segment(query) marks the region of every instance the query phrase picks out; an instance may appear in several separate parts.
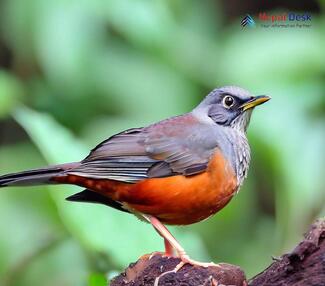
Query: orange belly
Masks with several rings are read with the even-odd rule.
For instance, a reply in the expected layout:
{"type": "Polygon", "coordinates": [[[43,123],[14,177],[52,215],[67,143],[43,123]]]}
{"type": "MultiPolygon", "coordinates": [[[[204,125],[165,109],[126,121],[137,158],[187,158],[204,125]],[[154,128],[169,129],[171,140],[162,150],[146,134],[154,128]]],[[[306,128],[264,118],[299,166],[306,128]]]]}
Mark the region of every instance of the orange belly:
{"type": "Polygon", "coordinates": [[[146,180],[138,183],[127,193],[120,193],[117,199],[121,201],[126,202],[128,207],[138,212],[153,215],[160,219],[163,223],[183,225],[194,223],[207,218],[215,213],[226,205],[230,200],[237,189],[237,182],[235,174],[229,165],[225,161],[220,152],[218,152],[211,161],[206,172],[200,174],[187,177],[181,175],[165,178],[155,178],[146,180]]]}
{"type": "Polygon", "coordinates": [[[132,184],[108,180],[98,180],[87,178],[72,176],[57,178],[56,181],[63,183],[77,184],[109,197],[114,200],[121,202],[126,208],[132,212],[152,215],[156,217],[162,222],[166,224],[170,224],[185,225],[197,222],[207,218],[221,209],[230,201],[238,186],[235,174],[231,166],[227,164],[222,154],[218,151],[211,160],[207,168],[206,172],[200,174],[187,177],[180,175],[163,178],[154,178],[148,179],[132,184]]]}

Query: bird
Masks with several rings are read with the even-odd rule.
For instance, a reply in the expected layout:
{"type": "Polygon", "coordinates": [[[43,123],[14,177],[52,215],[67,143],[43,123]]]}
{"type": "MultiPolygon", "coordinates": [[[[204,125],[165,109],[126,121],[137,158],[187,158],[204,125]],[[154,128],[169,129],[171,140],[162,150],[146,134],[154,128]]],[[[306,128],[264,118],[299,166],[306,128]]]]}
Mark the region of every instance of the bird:
{"type": "Polygon", "coordinates": [[[165,248],[165,255],[179,257],[183,266],[186,263],[209,267],[210,263],[199,262],[191,258],[165,225],[188,225],[207,219],[225,207],[239,190],[247,174],[250,162],[250,149],[246,133],[253,109],[271,98],[265,95],[254,96],[245,89],[233,85],[213,89],[192,111],[157,122],[145,127],[128,129],[110,137],[91,150],[88,156],[79,162],[68,163],[14,173],[0,176],[0,187],[52,184],[69,184],[81,186],[84,190],[67,198],[68,201],[77,202],[99,203],[134,215],[144,221],[150,223],[164,240],[165,248]]]}

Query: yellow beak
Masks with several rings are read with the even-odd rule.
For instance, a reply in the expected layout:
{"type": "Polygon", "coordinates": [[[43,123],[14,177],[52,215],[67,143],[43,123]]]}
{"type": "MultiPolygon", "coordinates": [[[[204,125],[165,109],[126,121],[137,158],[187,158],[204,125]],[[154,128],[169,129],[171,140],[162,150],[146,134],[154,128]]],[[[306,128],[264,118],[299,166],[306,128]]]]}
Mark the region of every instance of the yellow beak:
{"type": "Polygon", "coordinates": [[[243,104],[241,107],[242,109],[243,107],[243,111],[245,111],[247,110],[255,107],[266,102],[271,99],[271,97],[263,95],[259,96],[257,96],[243,104]]]}

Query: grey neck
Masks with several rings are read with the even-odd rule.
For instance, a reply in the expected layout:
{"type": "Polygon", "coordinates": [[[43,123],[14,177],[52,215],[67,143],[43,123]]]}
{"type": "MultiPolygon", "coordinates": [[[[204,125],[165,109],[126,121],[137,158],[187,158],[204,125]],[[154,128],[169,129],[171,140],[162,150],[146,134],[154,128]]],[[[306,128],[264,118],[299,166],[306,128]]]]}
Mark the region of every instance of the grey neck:
{"type": "Polygon", "coordinates": [[[250,161],[250,148],[246,136],[245,132],[239,130],[231,127],[221,127],[222,138],[218,144],[229,161],[231,162],[232,166],[236,173],[237,177],[237,181],[239,186],[242,184],[244,179],[246,178],[249,167],[250,161]]]}

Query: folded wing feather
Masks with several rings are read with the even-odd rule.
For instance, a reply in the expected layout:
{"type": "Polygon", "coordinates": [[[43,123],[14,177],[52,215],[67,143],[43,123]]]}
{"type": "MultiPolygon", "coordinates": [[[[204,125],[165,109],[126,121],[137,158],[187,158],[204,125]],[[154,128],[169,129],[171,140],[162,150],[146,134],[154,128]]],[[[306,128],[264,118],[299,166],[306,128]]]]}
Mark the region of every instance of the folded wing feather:
{"type": "Polygon", "coordinates": [[[184,116],[175,117],[147,127],[130,129],[111,137],[100,144],[82,161],[80,166],[68,172],[70,174],[94,178],[116,180],[131,183],[135,183],[146,178],[159,177],[163,177],[182,174],[186,176],[196,174],[202,172],[206,169],[209,159],[216,147],[215,139],[209,137],[209,127],[197,121],[190,113],[184,116]]]}

